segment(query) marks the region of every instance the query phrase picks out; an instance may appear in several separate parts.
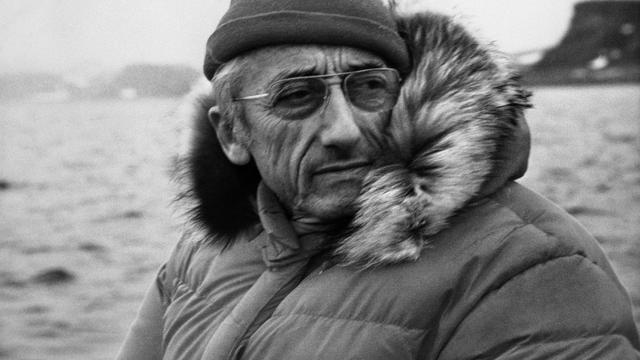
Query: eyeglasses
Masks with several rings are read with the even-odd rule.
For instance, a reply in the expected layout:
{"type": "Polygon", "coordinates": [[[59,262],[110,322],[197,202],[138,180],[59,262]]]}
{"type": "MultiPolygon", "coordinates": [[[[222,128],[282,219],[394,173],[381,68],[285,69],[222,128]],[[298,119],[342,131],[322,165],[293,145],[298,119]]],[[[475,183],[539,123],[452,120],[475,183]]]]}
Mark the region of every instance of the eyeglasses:
{"type": "Polygon", "coordinates": [[[387,68],[375,68],[363,70],[333,74],[319,75],[290,78],[276,81],[270,85],[266,93],[236,98],[232,101],[245,101],[259,99],[271,96],[269,106],[278,116],[290,120],[307,118],[324,104],[329,96],[329,86],[336,84],[341,84],[344,93],[350,104],[359,109],[369,112],[378,112],[392,109],[396,102],[400,88],[400,75],[395,69],[387,68]]]}

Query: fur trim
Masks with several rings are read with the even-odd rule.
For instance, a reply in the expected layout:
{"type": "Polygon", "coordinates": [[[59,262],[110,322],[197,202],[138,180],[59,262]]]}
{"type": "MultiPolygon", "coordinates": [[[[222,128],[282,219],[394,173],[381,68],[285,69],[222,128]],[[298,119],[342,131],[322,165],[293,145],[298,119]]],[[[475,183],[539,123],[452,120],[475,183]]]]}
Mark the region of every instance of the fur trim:
{"type": "MultiPolygon", "coordinates": [[[[418,259],[430,236],[445,228],[449,219],[470,202],[496,190],[509,179],[519,177],[526,168],[529,144],[529,135],[523,116],[523,109],[529,106],[528,93],[521,88],[516,75],[501,64],[499,56],[480,44],[461,27],[444,16],[427,13],[398,19],[398,25],[412,56],[413,68],[405,78],[386,138],[386,156],[368,176],[359,201],[359,210],[353,220],[349,234],[338,245],[335,252],[339,264],[356,265],[362,268],[379,266],[418,259]]],[[[186,182],[186,189],[180,196],[190,200],[189,212],[192,222],[205,230],[211,241],[228,243],[240,233],[251,229],[259,220],[251,203],[260,178],[254,164],[244,167],[235,166],[228,161],[221,150],[213,129],[208,123],[207,112],[213,104],[209,92],[202,97],[195,97],[194,128],[189,154],[179,162],[179,173],[186,182]]]]}
{"type": "MultiPolygon", "coordinates": [[[[398,20],[399,29],[403,32],[413,59],[413,69],[404,81],[398,102],[393,110],[386,153],[394,156],[382,160],[381,165],[367,177],[351,234],[343,240],[337,251],[344,264],[371,267],[418,259],[428,238],[446,227],[448,219],[479,194],[492,191],[482,189],[488,187],[494,190],[512,176],[509,155],[501,144],[514,137],[522,118],[522,109],[529,106],[528,93],[519,86],[516,75],[500,64],[494,53],[481,45],[461,27],[444,16],[427,13],[398,20]]],[[[528,145],[528,131],[525,136],[528,145]]]]}
{"type": "Polygon", "coordinates": [[[234,165],[228,160],[219,143],[214,129],[210,124],[208,117],[209,108],[215,106],[211,86],[208,82],[193,91],[187,98],[188,106],[192,109],[186,117],[191,120],[190,147],[175,162],[174,179],[180,188],[176,199],[186,210],[186,216],[195,228],[188,230],[204,234],[204,240],[213,243],[220,243],[225,246],[231,244],[238,235],[250,231],[259,220],[251,200],[255,194],[261,178],[254,163],[243,166],[234,165]]]}

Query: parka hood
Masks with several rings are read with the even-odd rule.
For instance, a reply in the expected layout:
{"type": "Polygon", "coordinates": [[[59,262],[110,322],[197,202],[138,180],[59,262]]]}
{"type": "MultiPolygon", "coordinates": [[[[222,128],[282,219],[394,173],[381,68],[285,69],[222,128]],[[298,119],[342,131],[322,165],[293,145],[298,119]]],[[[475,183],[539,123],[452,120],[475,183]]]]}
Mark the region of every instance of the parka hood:
{"type": "MultiPolygon", "coordinates": [[[[398,28],[412,57],[412,69],[404,78],[400,96],[392,112],[390,125],[384,137],[385,154],[366,178],[358,203],[358,210],[347,233],[334,251],[339,263],[364,267],[371,267],[416,260],[431,236],[446,228],[449,219],[467,206],[502,187],[506,182],[522,176],[526,170],[530,144],[530,136],[522,111],[529,106],[529,93],[520,86],[516,73],[509,68],[499,54],[478,42],[464,28],[445,16],[429,13],[398,17],[398,28]]],[[[203,230],[208,241],[229,244],[243,232],[253,231],[259,220],[254,208],[255,193],[260,177],[254,164],[239,166],[231,164],[222,152],[213,128],[209,124],[207,112],[215,103],[208,89],[194,98],[190,117],[193,124],[190,148],[178,164],[178,173],[184,189],[179,197],[188,201],[190,221],[203,230]]]]}

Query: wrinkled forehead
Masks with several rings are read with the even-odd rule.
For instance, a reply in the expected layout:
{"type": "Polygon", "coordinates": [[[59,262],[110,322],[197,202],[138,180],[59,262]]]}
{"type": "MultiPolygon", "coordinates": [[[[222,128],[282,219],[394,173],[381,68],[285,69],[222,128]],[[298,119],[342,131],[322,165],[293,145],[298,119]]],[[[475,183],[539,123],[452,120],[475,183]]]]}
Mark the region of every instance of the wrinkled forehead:
{"type": "Polygon", "coordinates": [[[386,67],[385,62],[379,57],[367,51],[351,47],[337,46],[297,45],[283,45],[279,46],[267,47],[256,50],[247,56],[247,72],[245,76],[245,85],[252,86],[258,86],[270,83],[279,79],[298,76],[317,75],[346,72],[371,68],[386,67]]]}

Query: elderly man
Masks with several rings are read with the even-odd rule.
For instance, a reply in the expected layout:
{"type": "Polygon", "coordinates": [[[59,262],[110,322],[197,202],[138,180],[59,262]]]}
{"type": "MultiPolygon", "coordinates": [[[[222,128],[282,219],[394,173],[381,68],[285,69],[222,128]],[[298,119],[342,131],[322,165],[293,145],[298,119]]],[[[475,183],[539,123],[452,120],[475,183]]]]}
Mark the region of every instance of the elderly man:
{"type": "Polygon", "coordinates": [[[186,232],[151,287],[118,358],[122,359],[639,359],[638,334],[631,315],[629,299],[595,240],[565,212],[513,181],[525,171],[530,141],[522,110],[529,106],[527,92],[520,87],[517,77],[463,29],[446,18],[431,13],[396,19],[378,0],[235,0],[208,42],[204,69],[214,91],[197,100],[191,149],[182,163],[193,222],[199,230],[186,232]]]}

